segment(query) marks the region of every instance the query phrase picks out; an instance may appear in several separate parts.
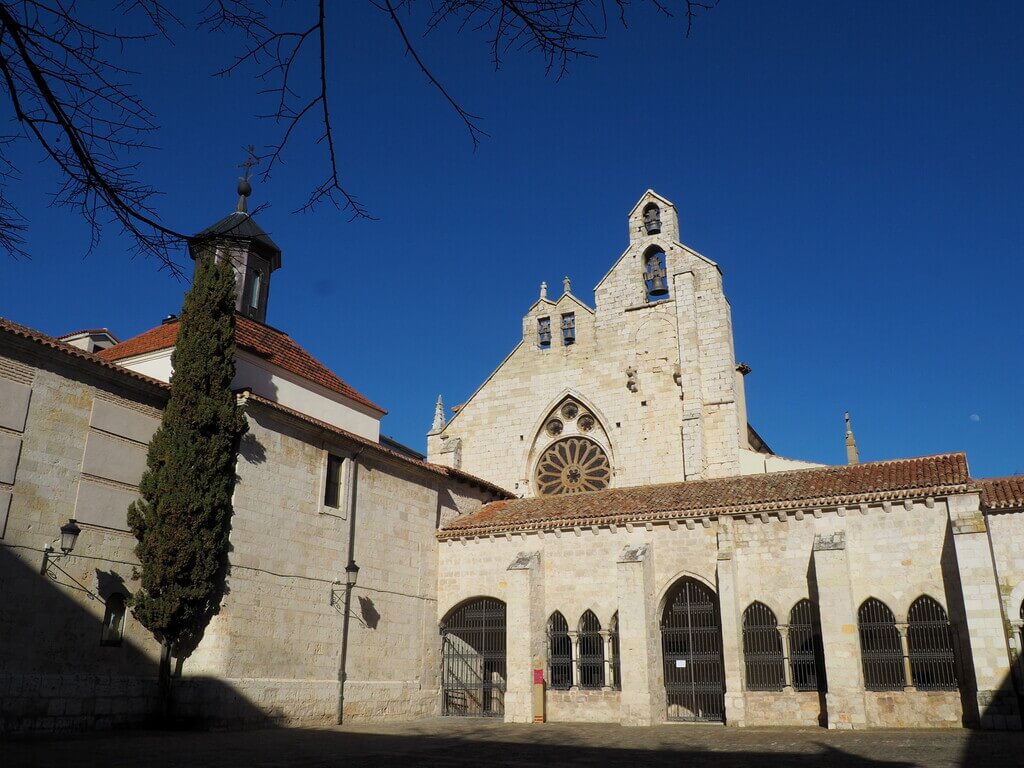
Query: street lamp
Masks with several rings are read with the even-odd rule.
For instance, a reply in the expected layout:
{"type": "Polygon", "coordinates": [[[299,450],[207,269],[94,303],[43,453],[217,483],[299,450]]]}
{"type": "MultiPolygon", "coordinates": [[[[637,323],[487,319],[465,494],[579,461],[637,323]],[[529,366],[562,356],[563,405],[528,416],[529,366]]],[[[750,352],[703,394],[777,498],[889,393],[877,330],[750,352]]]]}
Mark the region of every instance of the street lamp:
{"type": "Polygon", "coordinates": [[[358,577],[359,569],[358,565],[351,559],[345,569],[346,586],[349,590],[353,589],[356,585],[358,577]]]}
{"type": "Polygon", "coordinates": [[[43,552],[43,559],[40,571],[40,574],[45,574],[49,566],[50,561],[58,557],[70,555],[74,548],[81,530],[74,519],[69,519],[69,521],[60,527],[60,537],[52,542],[45,545],[43,552]],[[54,545],[58,542],[63,555],[51,555],[54,551],[54,545]]]}

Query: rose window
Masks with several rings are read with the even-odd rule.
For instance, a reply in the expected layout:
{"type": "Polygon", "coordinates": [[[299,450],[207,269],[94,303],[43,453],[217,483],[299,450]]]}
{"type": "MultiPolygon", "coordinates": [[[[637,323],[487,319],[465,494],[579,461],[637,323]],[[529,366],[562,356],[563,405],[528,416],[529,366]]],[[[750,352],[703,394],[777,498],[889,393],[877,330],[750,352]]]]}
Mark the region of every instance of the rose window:
{"type": "Polygon", "coordinates": [[[563,423],[559,419],[555,418],[548,421],[546,425],[546,429],[549,434],[553,436],[559,435],[563,430],[563,423]]]}
{"type": "Polygon", "coordinates": [[[568,420],[572,420],[577,416],[579,409],[576,403],[570,401],[563,406],[561,410],[562,415],[568,420]]]}
{"type": "Polygon", "coordinates": [[[579,419],[577,423],[578,429],[582,432],[589,432],[595,427],[595,419],[589,414],[584,414],[579,419]]]}
{"type": "Polygon", "coordinates": [[[544,451],[537,465],[536,478],[539,494],[545,495],[568,494],[599,490],[608,487],[611,473],[610,465],[606,453],[598,444],[591,440],[579,437],[570,437],[555,442],[544,451]]]}

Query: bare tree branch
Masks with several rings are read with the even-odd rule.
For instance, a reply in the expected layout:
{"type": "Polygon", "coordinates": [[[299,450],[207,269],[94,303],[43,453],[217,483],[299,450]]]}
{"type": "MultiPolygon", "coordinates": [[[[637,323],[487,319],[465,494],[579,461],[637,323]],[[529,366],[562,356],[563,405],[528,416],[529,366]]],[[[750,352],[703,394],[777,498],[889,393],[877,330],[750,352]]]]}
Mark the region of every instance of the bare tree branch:
{"type": "MultiPolygon", "coordinates": [[[[66,5],[61,1],[23,0],[15,4],[0,2],[0,91],[5,94],[26,137],[34,141],[62,173],[63,183],[53,196],[53,204],[75,208],[90,227],[90,250],[98,243],[104,224],[114,222],[131,238],[136,251],[155,258],[162,268],[180,276],[182,270],[171,255],[186,237],[160,223],[149,202],[157,191],[135,178],[136,164],[124,161],[123,153],[147,147],[141,137],[156,130],[152,115],[120,79],[129,73],[109,62],[109,48],[147,36],[131,37],[103,30],[80,20],[73,4],[66,5]]],[[[24,226],[8,202],[0,205],[0,246],[12,253],[23,241],[24,226]]],[[[161,19],[169,18],[154,0],[136,3],[161,19]]]]}
{"type": "MultiPolygon", "coordinates": [[[[182,270],[171,255],[189,238],[161,222],[151,204],[158,190],[139,180],[133,153],[152,147],[147,138],[158,130],[155,119],[128,83],[135,74],[114,63],[123,48],[185,28],[163,0],[112,0],[117,11],[141,16],[146,26],[142,34],[124,34],[92,24],[75,0],[0,0],[0,104],[5,99],[20,127],[19,135],[0,139],[0,147],[25,139],[37,145],[63,178],[52,198],[53,204],[77,209],[90,228],[90,248],[95,247],[105,226],[113,222],[130,237],[136,251],[155,258],[160,266],[179,276],[182,270]]],[[[209,0],[198,21],[206,31],[241,36],[239,53],[216,74],[227,77],[248,68],[266,86],[258,92],[273,99],[273,109],[261,116],[281,126],[277,141],[266,146],[261,177],[268,180],[302,130],[315,130],[315,145],[323,148],[328,172],[297,210],[310,211],[326,202],[356,218],[372,218],[367,209],[343,182],[344,137],[336,137],[332,113],[327,0],[302,0],[305,4],[274,10],[268,0],[209,0]]],[[[624,27],[631,2],[646,4],[667,17],[684,16],[688,37],[699,14],[715,7],[719,0],[367,0],[385,16],[418,69],[466,128],[474,148],[486,134],[479,125],[481,118],[464,108],[435,69],[429,67],[413,39],[450,28],[454,33],[483,36],[495,68],[511,50],[540,56],[548,72],[561,79],[575,60],[593,56],[591,46],[607,34],[609,5],[624,27]]],[[[6,155],[0,155],[0,250],[24,257],[26,223],[8,192],[20,176],[6,155]]],[[[331,4],[332,12],[343,19],[348,1],[331,4]]]]}

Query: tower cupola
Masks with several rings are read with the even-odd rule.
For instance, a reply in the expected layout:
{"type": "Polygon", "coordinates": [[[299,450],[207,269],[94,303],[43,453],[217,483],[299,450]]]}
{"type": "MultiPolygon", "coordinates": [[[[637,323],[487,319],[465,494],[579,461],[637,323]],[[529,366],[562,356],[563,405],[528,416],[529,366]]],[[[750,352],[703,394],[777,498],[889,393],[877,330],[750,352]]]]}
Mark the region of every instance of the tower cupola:
{"type": "Polygon", "coordinates": [[[230,258],[236,273],[236,311],[262,323],[266,321],[266,316],[271,274],[281,266],[281,250],[264,230],[257,224],[248,211],[247,200],[253,189],[249,181],[249,171],[256,161],[251,154],[249,159],[241,166],[245,168],[245,176],[240,178],[237,188],[239,196],[235,211],[191,238],[189,245],[190,256],[195,260],[212,248],[216,258],[230,258]]]}

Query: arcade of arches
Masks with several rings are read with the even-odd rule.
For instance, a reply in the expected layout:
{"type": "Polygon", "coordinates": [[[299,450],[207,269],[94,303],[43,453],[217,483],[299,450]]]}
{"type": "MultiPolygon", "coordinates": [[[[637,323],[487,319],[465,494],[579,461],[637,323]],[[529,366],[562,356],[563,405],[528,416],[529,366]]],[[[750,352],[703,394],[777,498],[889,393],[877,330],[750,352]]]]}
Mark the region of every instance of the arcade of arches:
{"type": "MultiPolygon", "coordinates": [[[[723,722],[729,725],[826,726],[832,728],[895,727],[1019,727],[1017,654],[987,639],[992,626],[1001,626],[990,551],[1006,542],[990,542],[978,493],[937,493],[935,489],[956,476],[962,457],[948,456],[752,477],[742,484],[731,478],[633,489],[614,489],[494,502],[476,512],[450,520],[439,533],[439,607],[444,647],[444,709],[447,714],[494,714],[519,723],[534,720],[531,686],[535,669],[544,675],[546,718],[557,721],[598,721],[637,725],[671,721],[723,722]],[[478,629],[473,641],[463,632],[468,606],[503,605],[504,639],[478,629]],[[795,477],[815,488],[826,482],[849,491],[843,500],[819,496],[811,506],[777,501],[780,486],[791,490],[795,477]],[[867,477],[874,491],[895,497],[883,503],[855,495],[867,477]],[[912,475],[920,487],[896,489],[912,475]],[[726,501],[731,513],[708,514],[726,501]]],[[[1016,649],[1024,619],[1016,602],[1007,634],[1016,649]]],[[[488,631],[500,634],[495,618],[488,631]]]]}

